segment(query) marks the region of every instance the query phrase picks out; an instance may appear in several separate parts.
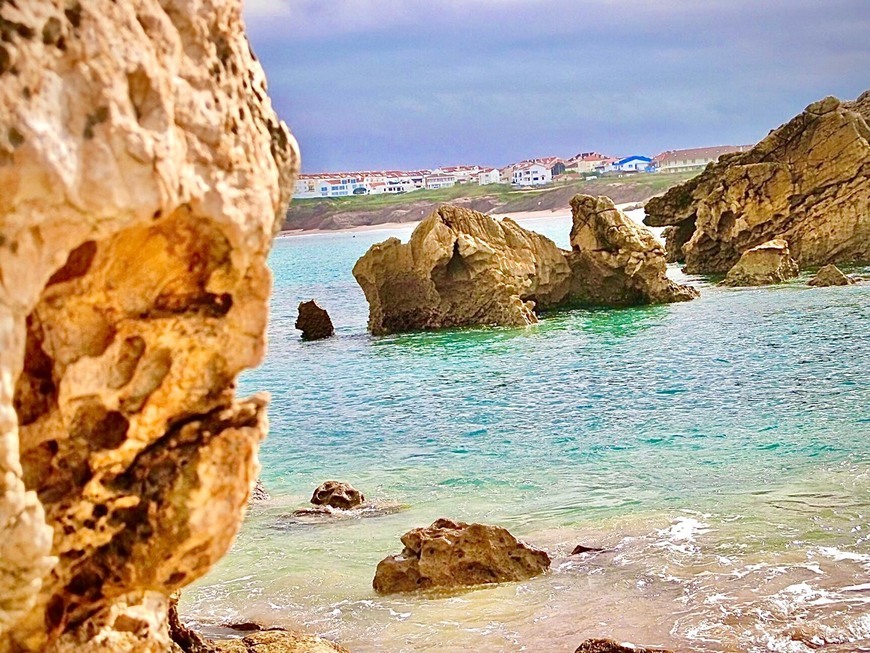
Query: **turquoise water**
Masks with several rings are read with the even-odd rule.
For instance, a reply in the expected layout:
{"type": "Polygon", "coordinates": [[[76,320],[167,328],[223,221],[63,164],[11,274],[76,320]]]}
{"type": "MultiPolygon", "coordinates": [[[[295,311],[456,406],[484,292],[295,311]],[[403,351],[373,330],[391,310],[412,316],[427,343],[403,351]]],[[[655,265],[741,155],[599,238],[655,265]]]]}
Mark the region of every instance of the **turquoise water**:
{"type": "MultiPolygon", "coordinates": [[[[553,315],[526,329],[480,328],[373,338],[365,332],[367,305],[349,270],[370,245],[394,234],[406,240],[411,227],[400,230],[301,236],[277,240],[270,261],[275,278],[268,358],[242,379],[240,394],[269,389],[271,432],[261,451],[262,477],[275,500],[252,509],[232,552],[184,597],[184,611],[202,627],[240,619],[255,619],[323,634],[357,652],[382,651],[571,651],[586,637],[605,636],[692,651],[811,651],[812,641],[870,641],[870,284],[813,290],[802,280],[775,288],[723,290],[695,277],[703,296],[690,303],[623,310],[579,310],[553,315]],[[552,571],[538,579],[444,597],[377,597],[370,588],[376,561],[400,550],[399,534],[443,516],[498,524],[558,557],[552,571]],[[406,504],[406,510],[386,516],[301,524],[286,515],[306,503],[314,487],[330,477],[350,481],[375,502],[406,504]],[[303,344],[293,326],[299,301],[314,298],[330,311],[337,337],[303,344]],[[567,558],[575,543],[613,548],[604,555],[567,558]]],[[[525,223],[566,246],[569,220],[557,217],[525,223]]]]}

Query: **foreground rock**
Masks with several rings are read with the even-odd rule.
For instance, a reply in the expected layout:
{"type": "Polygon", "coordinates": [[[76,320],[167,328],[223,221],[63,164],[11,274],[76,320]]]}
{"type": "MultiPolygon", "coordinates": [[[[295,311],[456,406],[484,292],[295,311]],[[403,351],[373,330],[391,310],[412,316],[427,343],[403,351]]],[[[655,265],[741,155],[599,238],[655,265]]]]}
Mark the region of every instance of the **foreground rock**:
{"type": "Polygon", "coordinates": [[[870,90],[853,102],[841,102],[832,96],[810,105],[799,115],[770,134],[749,151],[723,156],[698,176],[647,202],[645,224],[658,227],[673,226],[666,232],[669,253],[686,263],[688,273],[726,273],[738,260],[744,251],[777,237],[789,241],[793,255],[801,267],[814,267],[834,262],[870,261],[870,90]]]}
{"type": "Polygon", "coordinates": [[[575,653],[673,653],[667,649],[640,647],[630,644],[622,644],[611,639],[600,639],[589,639],[583,642],[575,651],[575,653]]]}
{"type": "Polygon", "coordinates": [[[440,518],[429,527],[414,529],[404,534],[401,539],[405,548],[401,554],[387,557],[378,564],[373,584],[376,593],[387,594],[439,588],[450,589],[492,583],[527,580],[549,569],[550,559],[546,553],[516,540],[506,529],[482,524],[469,524],[440,518]]]}
{"type": "Polygon", "coordinates": [[[573,223],[570,238],[573,251],[567,258],[572,271],[569,298],[590,304],[610,306],[623,306],[687,301],[698,297],[698,291],[693,288],[675,283],[666,276],[667,266],[664,249],[652,233],[618,210],[609,198],[578,195],[571,200],[573,223]]]}
{"type": "Polygon", "coordinates": [[[365,501],[365,496],[358,490],[348,483],[331,480],[323,483],[315,489],[311,499],[311,503],[317,506],[325,506],[336,509],[347,510],[361,506],[365,501]]]}
{"type": "Polygon", "coordinates": [[[845,275],[840,269],[833,265],[827,265],[818,270],[817,274],[808,282],[808,285],[818,287],[841,286],[853,284],[854,280],[845,275]]]}
{"type": "Polygon", "coordinates": [[[798,266],[791,256],[788,243],[780,239],[775,239],[745,251],[737,263],[731,269],[722,283],[729,286],[755,286],[781,283],[791,278],[797,277],[799,273],[798,266]]]}
{"type": "Polygon", "coordinates": [[[266,398],[235,399],[236,376],[262,359],[270,280],[266,260],[273,234],[284,213],[296,165],[295,144],[270,107],[263,76],[243,32],[240,1],[204,0],[195,6],[172,0],[127,2],[30,0],[0,5],[3,38],[0,55],[0,521],[0,650],[22,652],[162,652],[168,650],[167,595],[203,575],[228,550],[238,530],[258,468],[257,448],[266,431],[266,398]]]}
{"type": "Polygon", "coordinates": [[[313,299],[309,301],[300,303],[298,309],[298,316],[295,324],[295,328],[302,331],[302,340],[316,340],[328,338],[334,335],[334,326],[326,310],[320,307],[313,299]]]}
{"type": "Polygon", "coordinates": [[[418,225],[406,245],[394,237],[374,246],[356,263],[353,272],[369,303],[369,329],[376,334],[465,326],[488,325],[521,326],[537,322],[536,311],[570,305],[620,306],[688,300],[697,294],[694,290],[674,284],[666,278],[664,251],[647,230],[636,225],[604,200],[579,195],[576,204],[571,253],[560,249],[550,239],[523,228],[510,219],[498,221],[481,213],[444,205],[418,225]],[[607,209],[595,213],[598,204],[607,209]]]}

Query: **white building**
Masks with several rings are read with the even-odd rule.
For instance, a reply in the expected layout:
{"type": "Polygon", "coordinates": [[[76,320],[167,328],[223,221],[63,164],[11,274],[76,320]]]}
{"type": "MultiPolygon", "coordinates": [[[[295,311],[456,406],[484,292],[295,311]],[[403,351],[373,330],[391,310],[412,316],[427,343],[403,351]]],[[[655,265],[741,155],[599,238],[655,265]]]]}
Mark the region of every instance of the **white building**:
{"type": "Polygon", "coordinates": [[[703,169],[708,163],[717,161],[724,154],[747,151],[754,146],[748,145],[740,146],[723,146],[667,151],[654,157],[653,161],[657,172],[680,172],[703,169]]]}
{"type": "Polygon", "coordinates": [[[425,176],[425,187],[430,190],[451,187],[455,185],[457,181],[455,176],[451,174],[441,173],[436,173],[425,176]]]}
{"type": "Polygon", "coordinates": [[[493,168],[491,169],[483,169],[478,174],[478,185],[498,184],[501,180],[501,176],[498,169],[493,168]]]}
{"type": "Polygon", "coordinates": [[[527,163],[513,168],[511,182],[513,185],[522,186],[533,186],[546,184],[552,182],[552,173],[550,168],[539,163],[527,163]]]}

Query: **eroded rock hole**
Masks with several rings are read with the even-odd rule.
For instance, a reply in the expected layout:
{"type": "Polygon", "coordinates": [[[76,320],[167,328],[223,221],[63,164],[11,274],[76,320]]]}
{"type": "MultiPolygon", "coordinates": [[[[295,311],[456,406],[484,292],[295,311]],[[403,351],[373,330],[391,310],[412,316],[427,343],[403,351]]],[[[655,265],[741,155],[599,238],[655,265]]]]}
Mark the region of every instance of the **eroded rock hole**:
{"type": "Polygon", "coordinates": [[[93,261],[97,251],[97,247],[95,241],[87,241],[70,252],[67,258],[66,263],[51,276],[47,285],[49,286],[61,283],[84,276],[89,270],[93,261]]]}

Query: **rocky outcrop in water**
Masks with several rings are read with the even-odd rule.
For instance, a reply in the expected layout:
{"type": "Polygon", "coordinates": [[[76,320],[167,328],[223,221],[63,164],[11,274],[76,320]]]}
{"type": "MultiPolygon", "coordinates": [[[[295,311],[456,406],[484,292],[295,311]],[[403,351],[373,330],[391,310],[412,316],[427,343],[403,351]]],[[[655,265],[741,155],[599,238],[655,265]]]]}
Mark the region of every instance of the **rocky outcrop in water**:
{"type": "Polygon", "coordinates": [[[270,107],[263,74],[242,31],[241,4],[233,0],[113,2],[109,0],[82,0],[72,3],[33,0],[0,6],[0,361],[0,651],[39,652],[168,651],[167,595],[205,573],[227,551],[239,526],[257,471],[257,448],[266,430],[264,397],[234,398],[235,377],[262,358],[270,281],[266,260],[274,231],[284,214],[297,163],[295,144],[270,107]]]}
{"type": "Polygon", "coordinates": [[[492,583],[527,580],[549,569],[550,557],[544,552],[519,541],[503,528],[481,524],[469,524],[440,518],[429,527],[413,529],[402,536],[403,550],[401,554],[387,557],[378,564],[373,584],[376,593],[387,594],[439,588],[448,589],[492,583]]]}
{"type": "Polygon", "coordinates": [[[576,205],[571,252],[564,251],[547,238],[523,228],[510,219],[498,221],[484,214],[444,205],[418,225],[406,245],[394,237],[374,246],[356,263],[353,272],[369,303],[369,329],[375,334],[476,325],[522,326],[538,321],[534,311],[569,305],[621,306],[686,300],[698,295],[693,289],[670,282],[666,277],[664,251],[647,230],[634,224],[605,199],[579,195],[574,201],[576,205]]]}
{"type": "Polygon", "coordinates": [[[334,327],[329,315],[326,310],[320,307],[314,300],[305,302],[301,302],[298,307],[298,316],[295,324],[295,328],[302,331],[302,340],[318,340],[327,338],[334,335],[334,327]]]}
{"type": "Polygon", "coordinates": [[[778,237],[787,240],[801,268],[831,263],[870,260],[870,90],[853,102],[841,102],[832,96],[808,106],[805,111],[771,133],[748,152],[725,155],[694,178],[647,202],[646,225],[677,227],[667,231],[668,249],[673,258],[685,260],[687,273],[726,273],[746,250],[778,237]]]}
{"type": "Polygon", "coordinates": [[[833,265],[827,265],[818,270],[816,274],[808,283],[808,285],[816,287],[843,286],[855,283],[855,281],[843,273],[840,269],[833,265]]]}
{"type": "Polygon", "coordinates": [[[791,256],[788,243],[780,239],[774,239],[745,251],[737,262],[729,271],[722,283],[727,286],[756,286],[781,283],[791,278],[797,277],[799,273],[798,265],[791,256]]]}
{"type": "Polygon", "coordinates": [[[575,653],[674,653],[666,649],[642,647],[631,644],[623,644],[611,639],[599,638],[585,640],[576,650],[575,653]]]}
{"type": "Polygon", "coordinates": [[[358,490],[348,483],[331,480],[323,483],[315,489],[310,502],[317,506],[325,506],[336,509],[347,510],[361,506],[365,501],[365,496],[358,490]]]}
{"type": "Polygon", "coordinates": [[[261,502],[270,500],[271,496],[265,486],[258,477],[251,492],[250,502],[261,502]]]}

